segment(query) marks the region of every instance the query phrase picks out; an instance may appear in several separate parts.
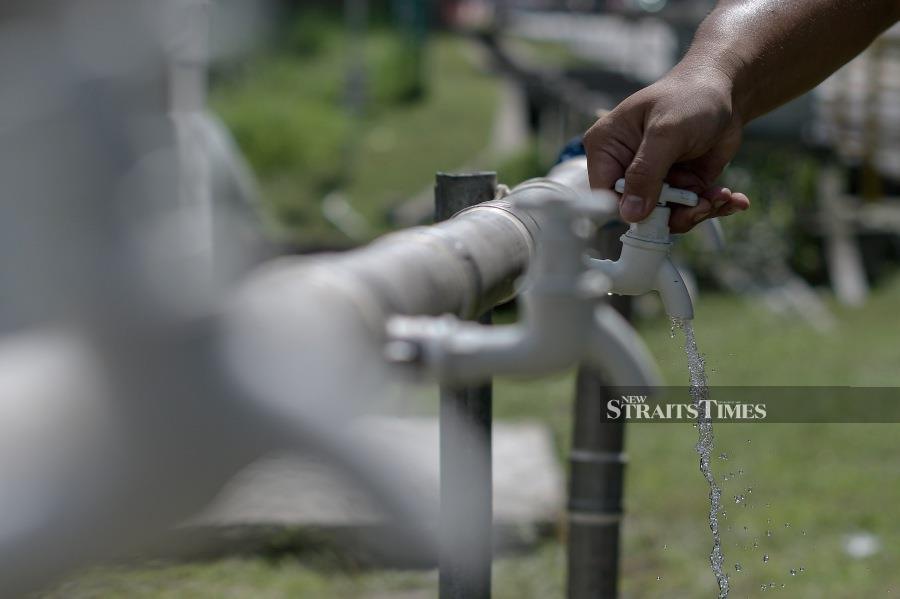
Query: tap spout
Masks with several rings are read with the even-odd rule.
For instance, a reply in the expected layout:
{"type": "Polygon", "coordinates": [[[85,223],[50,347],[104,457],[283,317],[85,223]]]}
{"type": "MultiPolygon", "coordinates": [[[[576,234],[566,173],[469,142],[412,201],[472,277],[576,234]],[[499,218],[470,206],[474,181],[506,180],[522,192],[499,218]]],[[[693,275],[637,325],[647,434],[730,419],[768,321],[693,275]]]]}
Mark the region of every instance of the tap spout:
{"type": "Polygon", "coordinates": [[[670,258],[671,243],[669,239],[668,221],[670,209],[666,207],[657,207],[649,217],[640,223],[636,223],[621,237],[622,251],[619,259],[615,261],[588,258],[588,265],[604,273],[612,283],[611,292],[620,295],[640,295],[653,291],[658,292],[669,316],[686,319],[694,318],[692,300],[682,277],[670,258]]]}
{"type": "Polygon", "coordinates": [[[681,274],[668,255],[658,268],[655,284],[655,289],[659,294],[666,312],[671,317],[686,320],[693,319],[694,315],[692,298],[681,274]]]}

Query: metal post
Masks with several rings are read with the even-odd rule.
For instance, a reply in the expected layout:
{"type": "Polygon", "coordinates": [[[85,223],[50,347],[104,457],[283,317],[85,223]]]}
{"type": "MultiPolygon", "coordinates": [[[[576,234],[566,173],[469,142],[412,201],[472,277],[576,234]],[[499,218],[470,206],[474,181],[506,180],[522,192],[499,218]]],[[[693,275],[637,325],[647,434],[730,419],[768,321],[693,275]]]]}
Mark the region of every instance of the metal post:
{"type": "MultiPolygon", "coordinates": [[[[610,393],[609,387],[597,373],[582,366],[577,376],[570,468],[568,534],[568,599],[614,599],[618,593],[620,526],[623,513],[624,472],[626,459],[624,452],[624,421],[608,421],[605,409],[610,393]]],[[[621,230],[608,229],[601,232],[598,248],[604,256],[612,256],[621,230]]],[[[628,319],[630,311],[630,298],[616,296],[611,299],[614,306],[628,319]]]]}
{"type": "Polygon", "coordinates": [[[568,598],[573,599],[615,599],[618,591],[619,538],[621,520],[625,457],[623,453],[624,441],[624,422],[605,422],[605,409],[609,389],[598,375],[583,368],[578,372],[573,443],[570,456],[569,523],[568,537],[568,598]]]}
{"type": "MultiPolygon", "coordinates": [[[[479,387],[453,389],[442,385],[440,392],[440,479],[441,489],[439,577],[440,598],[445,599],[488,599],[491,591],[492,532],[492,475],[491,454],[492,386],[488,383],[479,387]]],[[[495,173],[451,174],[437,173],[435,192],[435,221],[445,220],[466,207],[493,199],[497,182],[495,173]]],[[[489,325],[492,316],[489,311],[479,317],[479,322],[489,325]]]]}

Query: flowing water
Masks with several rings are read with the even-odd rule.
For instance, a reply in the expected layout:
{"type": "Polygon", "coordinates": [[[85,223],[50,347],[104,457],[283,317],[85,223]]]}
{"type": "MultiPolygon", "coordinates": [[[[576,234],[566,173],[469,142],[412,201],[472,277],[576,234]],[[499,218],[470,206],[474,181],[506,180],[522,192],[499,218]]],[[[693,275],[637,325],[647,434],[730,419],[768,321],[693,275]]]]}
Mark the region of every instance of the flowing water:
{"type": "Polygon", "coordinates": [[[719,587],[719,599],[726,599],[729,594],[729,578],[724,571],[724,557],[719,529],[719,516],[722,492],[712,471],[711,460],[714,443],[713,429],[711,419],[706,412],[709,398],[708,382],[706,377],[704,361],[698,349],[691,320],[673,319],[673,328],[680,328],[685,334],[685,350],[687,355],[690,377],[690,395],[698,414],[697,420],[698,440],[696,450],[699,456],[700,470],[709,487],[709,525],[712,535],[713,545],[710,557],[710,565],[719,587]]]}

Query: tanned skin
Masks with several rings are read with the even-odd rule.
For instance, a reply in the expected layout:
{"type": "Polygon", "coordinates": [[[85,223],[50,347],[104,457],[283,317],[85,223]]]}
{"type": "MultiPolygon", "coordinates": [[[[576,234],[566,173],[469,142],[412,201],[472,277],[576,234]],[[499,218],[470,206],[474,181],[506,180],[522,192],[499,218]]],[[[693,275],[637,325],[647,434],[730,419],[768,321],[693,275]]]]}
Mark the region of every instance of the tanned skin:
{"type": "Polygon", "coordinates": [[[611,189],[617,179],[624,177],[627,183],[619,206],[622,219],[632,223],[647,218],[664,183],[698,192],[702,199],[697,207],[674,207],[670,220],[672,232],[685,232],[706,218],[731,215],[751,205],[746,195],[713,185],[716,179],[738,151],[743,125],[807,91],[865,49],[876,37],[900,19],[900,0],[722,0],[702,23],[686,56],[662,79],[624,100],[619,106],[598,120],[584,136],[591,188],[611,189]]]}

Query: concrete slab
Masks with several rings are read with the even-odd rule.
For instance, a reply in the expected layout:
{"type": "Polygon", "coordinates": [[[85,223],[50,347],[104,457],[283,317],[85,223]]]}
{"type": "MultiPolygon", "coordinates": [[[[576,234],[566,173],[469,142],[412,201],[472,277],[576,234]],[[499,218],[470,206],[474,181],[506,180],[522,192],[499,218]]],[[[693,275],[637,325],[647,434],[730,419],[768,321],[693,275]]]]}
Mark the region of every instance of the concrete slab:
{"type": "MultiPolygon", "coordinates": [[[[237,475],[203,514],[194,521],[206,525],[321,525],[372,524],[380,521],[381,513],[364,490],[328,465],[307,457],[292,455],[274,455],[259,460],[237,475]]],[[[496,522],[505,524],[552,523],[558,519],[564,508],[564,477],[557,460],[549,431],[542,425],[530,423],[495,423],[493,432],[494,516],[496,522]]],[[[437,509],[439,481],[438,423],[436,419],[379,419],[364,427],[374,435],[392,437],[408,457],[412,455],[411,465],[417,469],[413,478],[421,479],[424,493],[423,501],[429,501],[437,509]]]]}
{"type": "MultiPolygon", "coordinates": [[[[340,531],[339,537],[354,543],[373,531],[385,537],[383,514],[365,490],[329,465],[308,457],[296,455],[272,455],[258,461],[238,474],[204,512],[186,524],[187,529],[202,529],[208,532],[227,531],[232,539],[237,529],[270,535],[285,530],[310,529],[340,531]]],[[[495,423],[493,432],[494,504],[495,535],[500,544],[518,544],[536,538],[541,531],[553,530],[564,514],[565,494],[564,474],[556,458],[552,437],[545,426],[533,423],[502,423],[495,423]]],[[[381,418],[364,423],[360,434],[391,441],[392,449],[409,458],[403,466],[421,486],[419,495],[437,515],[439,504],[439,448],[438,423],[434,418],[395,419],[381,418]]]]}

